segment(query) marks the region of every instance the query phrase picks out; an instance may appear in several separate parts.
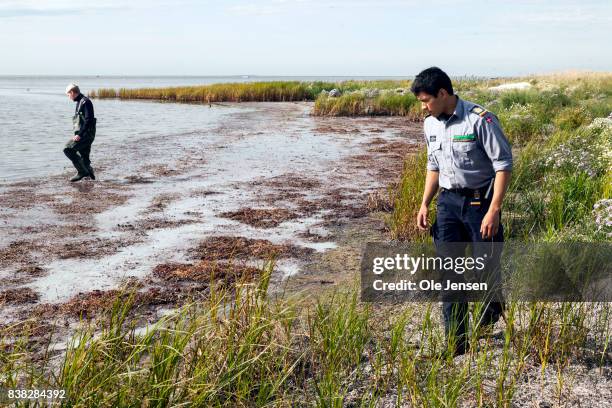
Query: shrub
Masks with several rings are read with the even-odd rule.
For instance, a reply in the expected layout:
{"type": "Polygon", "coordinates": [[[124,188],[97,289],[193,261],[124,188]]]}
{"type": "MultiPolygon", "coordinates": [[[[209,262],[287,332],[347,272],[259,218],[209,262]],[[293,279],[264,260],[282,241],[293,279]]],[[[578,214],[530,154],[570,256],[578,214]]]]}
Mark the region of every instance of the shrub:
{"type": "Polygon", "coordinates": [[[574,130],[578,128],[591,122],[592,118],[591,113],[586,109],[582,107],[569,107],[561,110],[554,120],[554,123],[557,128],[563,130],[574,130]]]}
{"type": "Polygon", "coordinates": [[[532,104],[526,104],[524,105],[516,103],[501,112],[498,116],[503,130],[510,142],[517,146],[524,145],[533,140],[541,139],[542,134],[545,133],[544,128],[546,122],[543,116],[542,111],[532,104]]]}

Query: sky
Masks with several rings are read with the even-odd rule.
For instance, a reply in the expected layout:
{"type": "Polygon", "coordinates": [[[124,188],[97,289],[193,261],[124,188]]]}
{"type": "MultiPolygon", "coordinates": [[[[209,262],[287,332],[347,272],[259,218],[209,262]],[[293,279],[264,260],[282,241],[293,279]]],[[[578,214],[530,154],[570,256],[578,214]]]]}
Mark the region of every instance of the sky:
{"type": "Polygon", "coordinates": [[[428,66],[437,65],[452,75],[506,76],[572,70],[612,71],[612,0],[555,1],[535,0],[420,0],[329,0],[213,0],[99,0],[95,2],[56,0],[0,0],[0,75],[287,75],[412,76],[428,66]]]}

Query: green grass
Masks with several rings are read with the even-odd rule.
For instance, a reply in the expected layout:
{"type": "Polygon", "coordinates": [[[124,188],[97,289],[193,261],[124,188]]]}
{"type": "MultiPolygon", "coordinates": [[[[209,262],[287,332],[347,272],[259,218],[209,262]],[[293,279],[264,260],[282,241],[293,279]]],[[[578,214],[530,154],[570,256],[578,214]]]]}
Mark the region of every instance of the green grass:
{"type": "MultiPolygon", "coordinates": [[[[454,88],[461,97],[480,104],[498,116],[503,125],[510,140],[522,146],[532,140],[540,140],[550,132],[551,127],[558,129],[572,129],[588,122],[591,117],[607,116],[609,107],[612,102],[612,74],[573,74],[560,76],[495,79],[460,78],[454,82],[454,88]],[[490,91],[490,87],[513,81],[527,81],[534,85],[531,89],[500,92],[490,91]]],[[[366,81],[350,80],[338,82],[315,81],[311,82],[285,81],[213,84],[209,85],[178,87],[130,89],[100,89],[91,91],[89,96],[99,98],[138,99],[207,104],[222,102],[267,102],[316,101],[312,114],[322,116],[352,116],[375,115],[404,116],[412,120],[419,120],[423,117],[419,104],[409,90],[411,80],[392,80],[366,81]],[[337,88],[342,95],[331,98],[327,92],[337,88]]]]}
{"type": "Polygon", "coordinates": [[[272,299],[266,295],[269,275],[265,272],[259,282],[239,284],[235,292],[215,292],[207,300],[190,303],[148,328],[145,333],[137,333],[130,312],[133,302],[118,300],[101,319],[79,329],[65,354],[55,358],[59,368],[54,369],[50,357],[38,362],[30,361],[25,343],[0,343],[2,385],[11,388],[65,389],[68,396],[62,406],[87,407],[168,406],[273,407],[314,406],[323,407],[374,406],[383,399],[402,405],[409,402],[416,406],[448,407],[457,405],[509,407],[524,375],[536,376],[554,369],[560,390],[553,396],[562,402],[571,362],[587,350],[594,366],[606,367],[609,363],[610,304],[582,303],[509,303],[501,340],[479,337],[478,325],[471,325],[469,338],[472,348],[466,358],[453,360],[443,354],[444,341],[440,323],[431,304],[413,304],[409,307],[377,304],[360,304],[356,288],[329,291],[312,298],[283,296],[272,299]]]}
{"type": "Polygon", "coordinates": [[[104,88],[90,91],[89,96],[93,98],[109,98],[155,100],[173,102],[202,103],[235,102],[278,102],[301,101],[314,101],[324,90],[329,91],[333,89],[337,89],[344,93],[358,90],[368,86],[374,87],[378,89],[389,89],[407,86],[408,81],[353,81],[331,82],[315,81],[311,82],[289,81],[272,81],[270,82],[223,83],[209,85],[159,88],[122,88],[118,89],[104,88]]]}
{"type": "Polygon", "coordinates": [[[226,83],[197,86],[175,87],[162,88],[116,89],[103,88],[90,91],[89,96],[93,98],[108,98],[154,100],[171,102],[202,103],[207,104],[223,102],[269,102],[316,101],[313,114],[323,116],[393,115],[406,116],[416,120],[421,117],[420,108],[416,102],[416,98],[409,91],[410,81],[391,80],[371,81],[360,81],[351,80],[334,83],[318,81],[310,82],[288,81],[237,83],[226,83]],[[341,92],[340,97],[329,97],[327,92],[335,88],[341,92]],[[375,91],[378,95],[374,97],[367,96],[367,90],[375,91]],[[396,91],[401,90],[401,94],[396,91]]]}
{"type": "Polygon", "coordinates": [[[276,82],[264,82],[216,84],[201,86],[129,89],[125,88],[117,89],[100,89],[90,93],[90,97],[103,98],[138,99],[167,101],[172,102],[207,103],[225,102],[272,101],[293,101],[312,100],[321,90],[333,87],[333,84],[320,82],[308,83],[293,81],[278,81],[276,82]]]}
{"type": "MultiPolygon", "coordinates": [[[[391,192],[392,200],[394,204],[392,213],[387,216],[386,222],[389,227],[392,239],[407,239],[409,236],[412,241],[419,241],[427,239],[427,234],[419,231],[416,225],[415,220],[421,204],[426,171],[427,157],[426,151],[422,151],[417,154],[407,156],[404,165],[402,176],[396,189],[391,192]]],[[[435,216],[435,202],[430,207],[430,215],[429,220],[430,226],[435,216]]]]}
{"type": "Polygon", "coordinates": [[[405,92],[401,94],[393,91],[382,92],[376,96],[370,97],[364,92],[355,92],[342,95],[338,97],[331,97],[326,94],[322,94],[316,99],[313,114],[317,116],[361,116],[365,115],[388,116],[406,116],[408,119],[417,120],[423,117],[420,111],[420,105],[413,94],[409,92],[405,92]]]}

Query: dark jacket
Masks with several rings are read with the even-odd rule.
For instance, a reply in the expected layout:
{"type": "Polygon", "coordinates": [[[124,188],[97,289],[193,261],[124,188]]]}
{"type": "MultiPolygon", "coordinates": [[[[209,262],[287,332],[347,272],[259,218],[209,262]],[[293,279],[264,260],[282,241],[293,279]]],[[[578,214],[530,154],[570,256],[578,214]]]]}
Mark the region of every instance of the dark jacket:
{"type": "Polygon", "coordinates": [[[75,100],[76,104],[75,111],[75,115],[82,114],[84,121],[81,127],[80,131],[74,133],[80,135],[78,136],[83,136],[95,126],[95,122],[94,111],[93,105],[90,99],[86,97],[82,94],[79,94],[75,100]],[[80,100],[84,99],[84,101],[80,100]]]}

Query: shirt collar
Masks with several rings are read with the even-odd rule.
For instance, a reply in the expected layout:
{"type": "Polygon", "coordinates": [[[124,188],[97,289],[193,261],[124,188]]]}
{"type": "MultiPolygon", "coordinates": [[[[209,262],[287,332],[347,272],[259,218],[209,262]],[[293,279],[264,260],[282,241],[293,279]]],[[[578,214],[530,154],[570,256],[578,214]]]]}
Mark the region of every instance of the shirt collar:
{"type": "Polygon", "coordinates": [[[448,124],[455,117],[460,120],[464,117],[466,108],[465,103],[459,96],[455,94],[457,97],[457,103],[454,111],[452,115],[445,119],[441,119],[439,118],[437,119],[445,124],[448,124]]]}
{"type": "Polygon", "coordinates": [[[73,101],[78,102],[83,98],[83,94],[81,92],[75,99],[75,100],[73,101]]]}
{"type": "Polygon", "coordinates": [[[451,118],[455,116],[459,119],[463,118],[465,114],[465,104],[463,100],[457,95],[457,103],[455,109],[451,118]]]}

